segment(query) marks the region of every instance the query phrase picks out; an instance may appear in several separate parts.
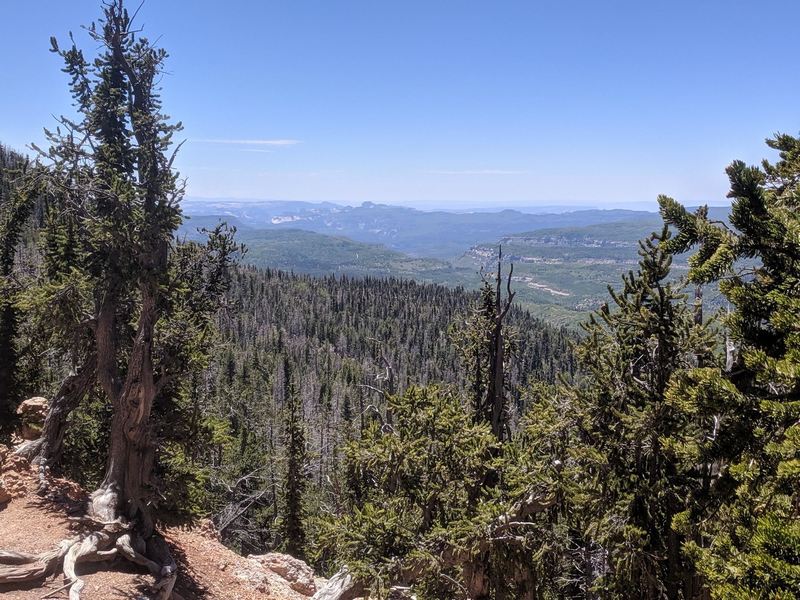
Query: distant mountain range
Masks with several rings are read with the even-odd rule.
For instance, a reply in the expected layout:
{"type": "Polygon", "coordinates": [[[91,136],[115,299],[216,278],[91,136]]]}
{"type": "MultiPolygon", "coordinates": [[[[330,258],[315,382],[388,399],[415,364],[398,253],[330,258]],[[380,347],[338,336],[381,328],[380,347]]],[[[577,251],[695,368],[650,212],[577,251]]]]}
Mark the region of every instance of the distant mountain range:
{"type": "Polygon", "coordinates": [[[571,227],[651,217],[653,213],[618,209],[612,210],[586,210],[552,213],[528,213],[510,209],[493,212],[424,211],[411,208],[366,202],[358,206],[348,206],[326,203],[267,201],[210,201],[188,200],[183,203],[184,212],[189,216],[217,215],[235,219],[242,226],[260,229],[300,229],[326,234],[346,237],[359,242],[382,244],[391,249],[417,256],[451,259],[459,256],[473,245],[493,241],[505,235],[555,227],[571,227]]]}
{"type": "MultiPolygon", "coordinates": [[[[508,209],[495,212],[472,212],[424,211],[403,207],[367,203],[354,207],[325,203],[286,202],[186,201],[183,209],[188,218],[182,230],[191,236],[197,228],[212,226],[221,220],[238,227],[238,237],[248,248],[246,260],[255,265],[317,275],[340,274],[355,276],[398,277],[475,289],[480,283],[480,272],[495,269],[498,249],[502,244],[504,261],[514,263],[514,287],[519,301],[539,316],[563,323],[576,323],[608,298],[607,286],[619,284],[621,275],[637,266],[639,240],[662,228],[661,218],[654,212],[617,209],[534,214],[508,209]]],[[[685,261],[676,259],[673,271],[678,279],[686,270],[685,261]]],[[[710,208],[711,217],[723,220],[728,212],[726,208],[710,208]]]]}

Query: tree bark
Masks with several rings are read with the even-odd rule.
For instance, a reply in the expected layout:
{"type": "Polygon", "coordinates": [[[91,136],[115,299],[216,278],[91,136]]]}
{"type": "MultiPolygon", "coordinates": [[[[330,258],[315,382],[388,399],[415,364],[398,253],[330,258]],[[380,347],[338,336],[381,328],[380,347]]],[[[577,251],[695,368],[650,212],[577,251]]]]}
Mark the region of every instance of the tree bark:
{"type": "Polygon", "coordinates": [[[67,421],[69,416],[87,394],[95,379],[96,367],[96,356],[91,353],[76,372],[68,376],[62,383],[58,391],[52,400],[39,438],[22,445],[16,452],[27,459],[33,464],[42,467],[51,467],[58,462],[63,448],[63,442],[67,427],[67,421]]]}
{"type": "Polygon", "coordinates": [[[137,524],[137,531],[147,540],[154,531],[152,519],[146,507],[145,488],[149,481],[154,459],[154,452],[149,417],[156,394],[156,386],[151,355],[152,341],[156,315],[155,285],[145,284],[142,288],[142,301],[137,332],[128,362],[125,380],[120,392],[112,401],[114,409],[111,432],[111,444],[104,481],[92,495],[92,514],[102,521],[109,522],[123,517],[137,524]]]}
{"type": "Polygon", "coordinates": [[[493,324],[490,336],[490,359],[487,396],[489,423],[493,433],[497,439],[502,441],[505,436],[507,411],[505,391],[505,350],[504,321],[510,309],[515,295],[511,288],[511,281],[513,273],[513,264],[511,264],[507,278],[506,285],[507,293],[505,301],[502,300],[502,248],[499,249],[494,304],[493,324]]]}

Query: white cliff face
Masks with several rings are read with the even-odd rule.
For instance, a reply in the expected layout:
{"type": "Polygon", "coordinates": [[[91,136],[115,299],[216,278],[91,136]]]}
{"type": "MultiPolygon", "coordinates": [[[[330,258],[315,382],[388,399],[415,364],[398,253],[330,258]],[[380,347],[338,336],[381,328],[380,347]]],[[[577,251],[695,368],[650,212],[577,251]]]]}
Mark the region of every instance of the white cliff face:
{"type": "Polygon", "coordinates": [[[283,216],[276,216],[271,218],[271,224],[276,225],[304,220],[304,218],[300,216],[296,215],[287,215],[283,216]]]}

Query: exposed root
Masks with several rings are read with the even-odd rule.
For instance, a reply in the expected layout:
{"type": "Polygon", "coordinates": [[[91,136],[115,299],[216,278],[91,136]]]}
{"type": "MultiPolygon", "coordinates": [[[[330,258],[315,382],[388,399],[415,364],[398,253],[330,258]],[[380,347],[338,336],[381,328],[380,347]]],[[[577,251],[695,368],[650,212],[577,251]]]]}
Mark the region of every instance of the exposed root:
{"type": "Polygon", "coordinates": [[[61,570],[67,583],[59,590],[69,589],[69,600],[79,600],[85,582],[78,574],[76,568],[81,563],[108,561],[122,555],[133,563],[146,567],[156,579],[154,599],[163,600],[173,599],[173,589],[177,576],[177,567],[163,538],[155,534],[146,542],[131,532],[128,525],[117,520],[105,525],[102,529],[77,538],[62,541],[57,548],[43,554],[33,554],[0,550],[0,584],[17,584],[43,580],[61,570]]]}
{"type": "Polygon", "coordinates": [[[77,575],[75,568],[79,562],[100,560],[99,556],[107,556],[106,551],[114,541],[113,535],[105,530],[93,533],[72,545],[64,559],[63,568],[64,576],[73,583],[69,589],[69,600],[79,600],[81,591],[86,583],[77,575]],[[103,555],[99,555],[98,552],[103,552],[103,555]]]}
{"type": "MultiPolygon", "coordinates": [[[[136,532],[152,532],[151,521],[138,522],[135,530],[132,522],[120,516],[117,509],[119,495],[115,486],[105,486],[91,495],[88,515],[68,517],[69,521],[80,524],[86,532],[74,538],[62,540],[54,549],[38,554],[0,550],[0,585],[14,586],[44,580],[61,572],[64,577],[64,585],[47,596],[68,590],[69,600],[79,600],[85,583],[78,573],[79,565],[85,563],[109,561],[119,556],[146,568],[155,579],[153,598],[164,600],[178,597],[173,591],[177,576],[177,566],[164,539],[154,532],[145,539],[136,532]]],[[[38,494],[77,503],[82,495],[82,490],[65,489],[64,482],[53,478],[39,452],[41,446],[35,441],[20,448],[13,455],[6,452],[0,457],[0,465],[8,483],[10,474],[27,472],[30,468],[29,455],[38,463],[38,494]]]]}
{"type": "Polygon", "coordinates": [[[36,460],[38,457],[45,441],[43,437],[40,437],[34,440],[26,440],[15,449],[15,454],[24,458],[33,464],[36,464],[36,460]]]}
{"type": "Polygon", "coordinates": [[[116,546],[121,555],[134,563],[145,567],[155,576],[159,576],[161,568],[160,565],[149,559],[144,554],[133,547],[133,542],[130,534],[123,534],[116,540],[116,546]]]}
{"type": "Polygon", "coordinates": [[[6,551],[0,551],[0,583],[7,584],[22,583],[41,580],[55,573],[61,566],[67,553],[76,542],[74,539],[61,542],[58,547],[48,552],[36,555],[6,551]]]}
{"type": "Polygon", "coordinates": [[[157,591],[156,600],[168,600],[175,595],[173,589],[177,580],[177,565],[164,538],[156,533],[147,540],[147,551],[150,556],[156,559],[161,566],[157,581],[155,586],[157,591]]]}

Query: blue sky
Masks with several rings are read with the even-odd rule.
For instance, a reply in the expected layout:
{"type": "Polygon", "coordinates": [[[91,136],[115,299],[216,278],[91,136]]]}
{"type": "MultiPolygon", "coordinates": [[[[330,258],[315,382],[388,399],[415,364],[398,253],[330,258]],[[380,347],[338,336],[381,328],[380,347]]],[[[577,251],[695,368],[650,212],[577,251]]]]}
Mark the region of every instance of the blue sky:
{"type": "MultiPolygon", "coordinates": [[[[167,112],[184,122],[186,142],[178,163],[191,196],[400,203],[422,207],[541,205],[557,204],[615,206],[653,201],[662,192],[691,204],[722,201],[727,188],[723,169],[734,157],[754,162],[769,154],[762,140],[775,131],[800,131],[799,84],[796,43],[800,1],[672,1],[554,0],[546,2],[467,1],[229,0],[147,0],[138,17],[150,39],[158,37],[171,55],[163,90],[167,112]]],[[[41,128],[53,124],[52,115],[70,111],[65,79],[56,56],[48,53],[50,34],[64,41],[70,29],[90,48],[79,28],[98,16],[99,0],[41,0],[35,4],[3,0],[0,29],[4,90],[0,95],[0,141],[21,149],[29,142],[42,140],[41,128]]]]}

